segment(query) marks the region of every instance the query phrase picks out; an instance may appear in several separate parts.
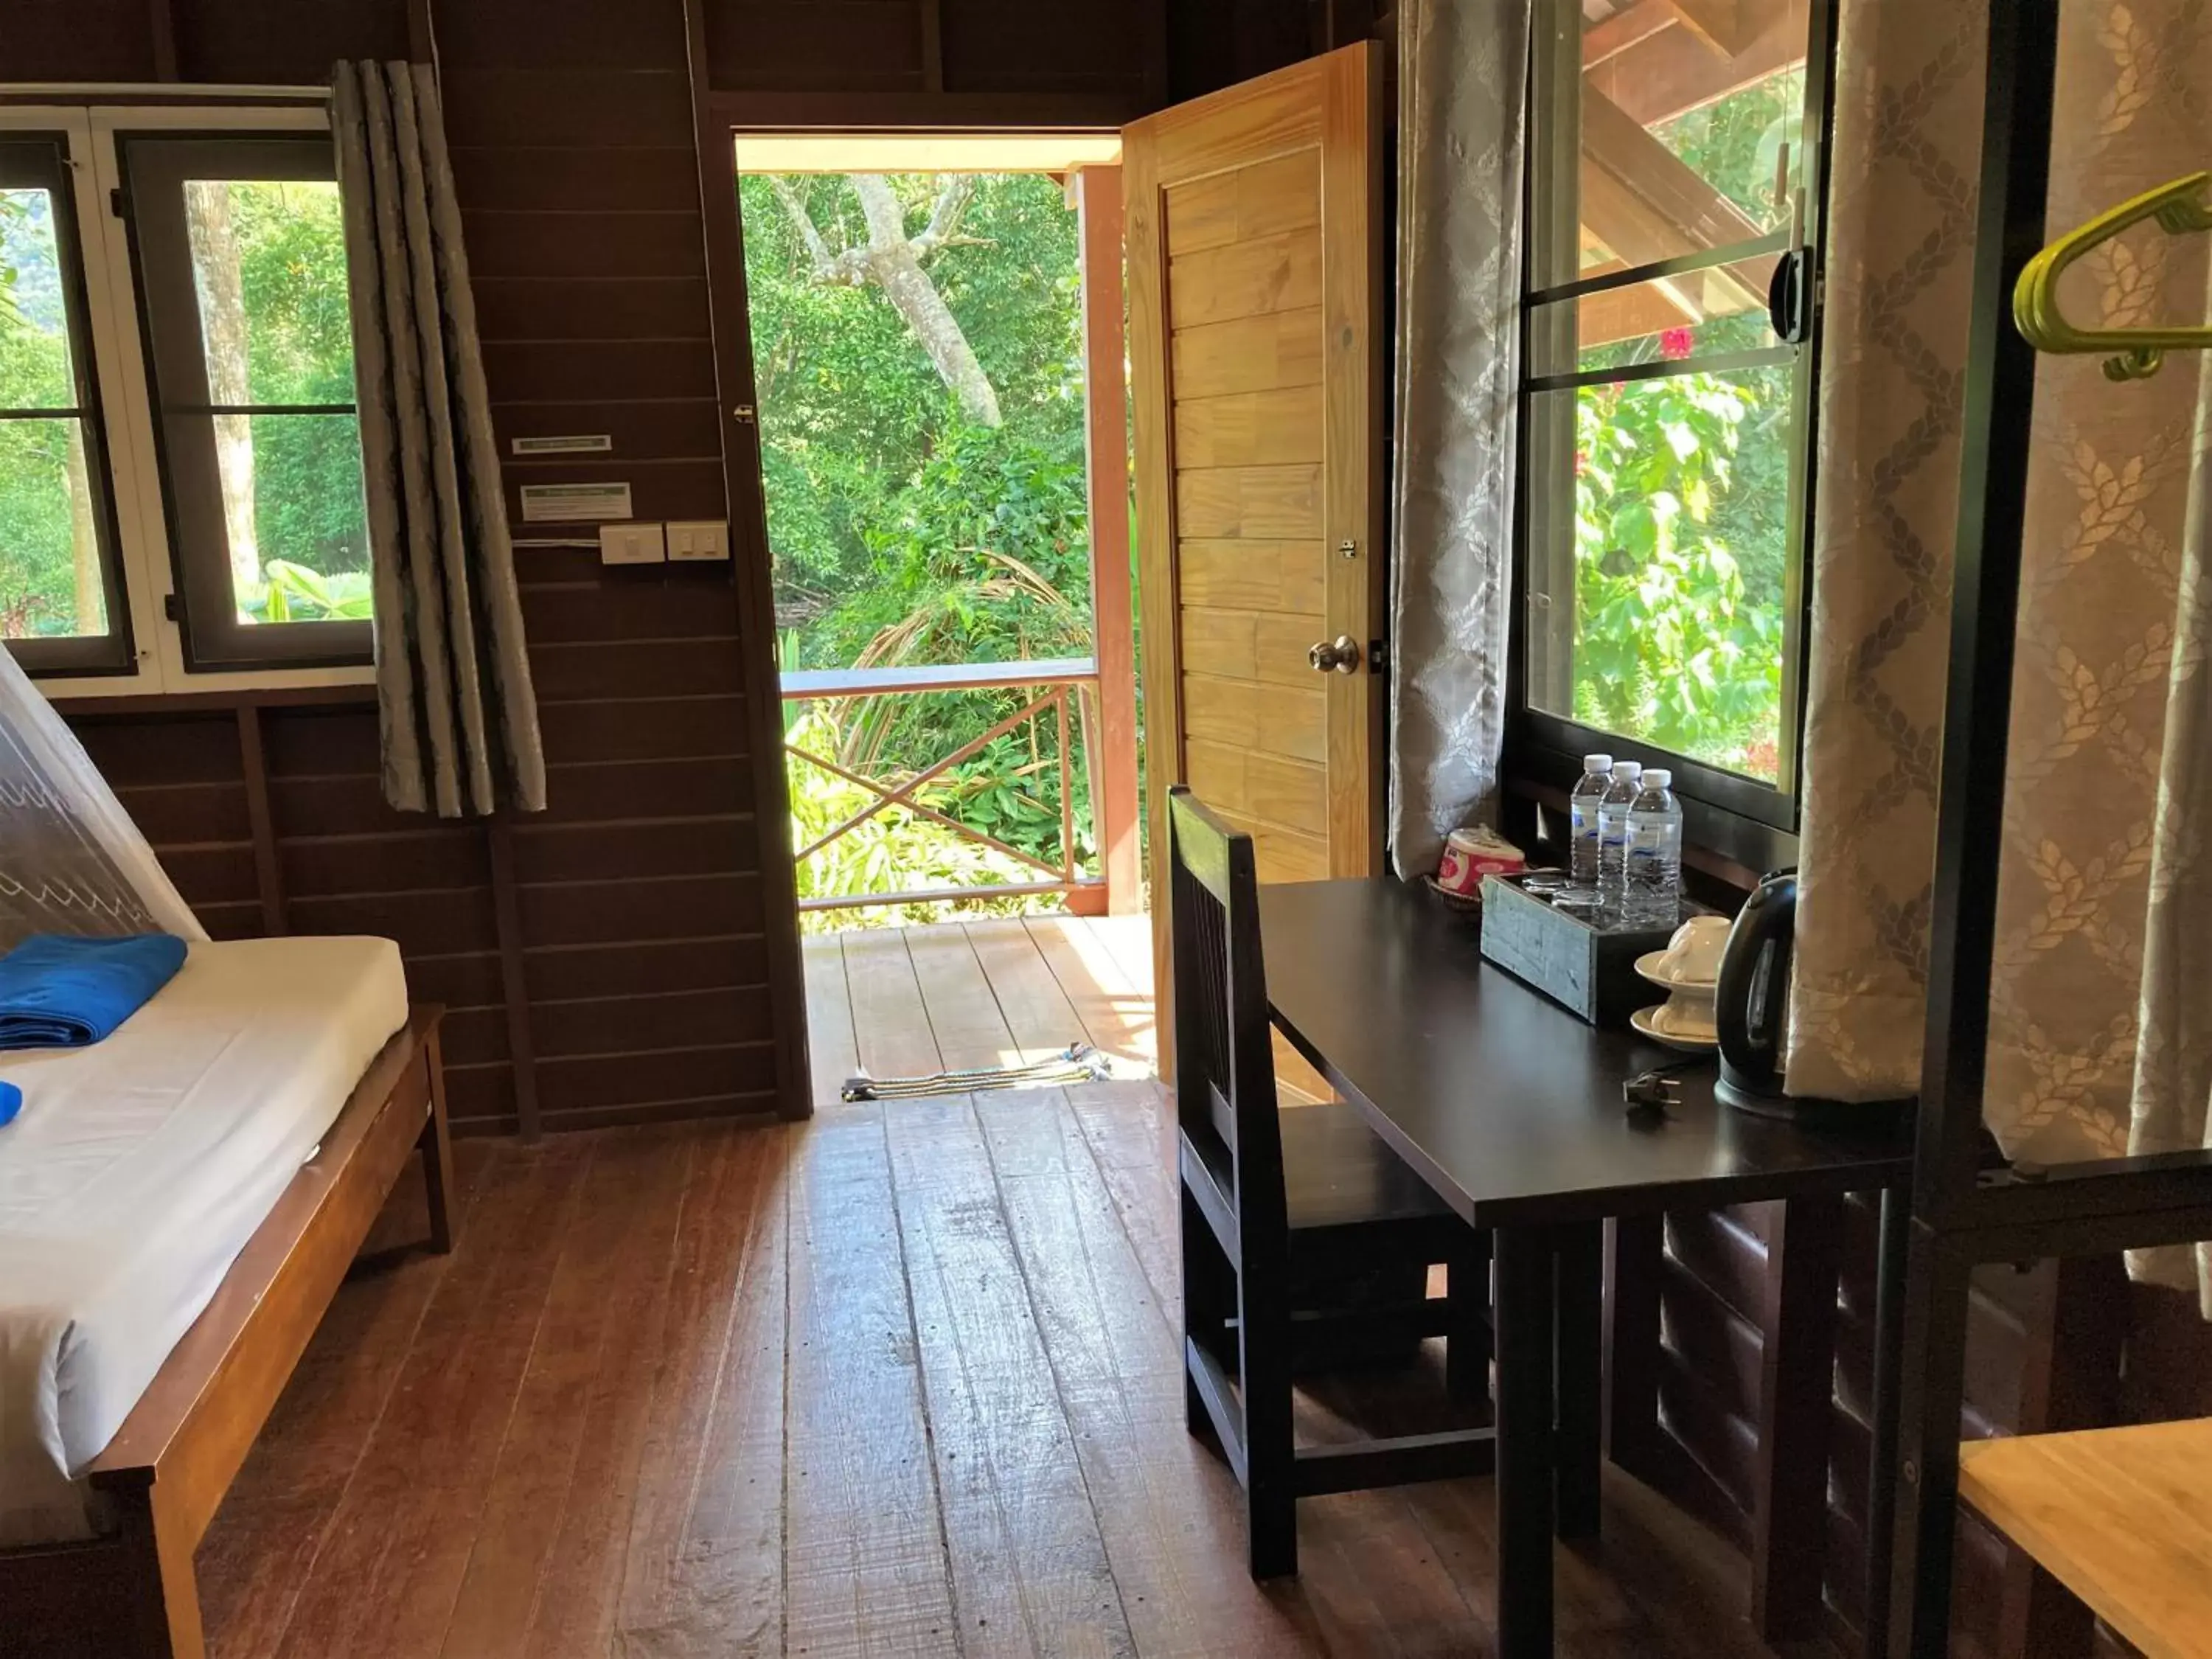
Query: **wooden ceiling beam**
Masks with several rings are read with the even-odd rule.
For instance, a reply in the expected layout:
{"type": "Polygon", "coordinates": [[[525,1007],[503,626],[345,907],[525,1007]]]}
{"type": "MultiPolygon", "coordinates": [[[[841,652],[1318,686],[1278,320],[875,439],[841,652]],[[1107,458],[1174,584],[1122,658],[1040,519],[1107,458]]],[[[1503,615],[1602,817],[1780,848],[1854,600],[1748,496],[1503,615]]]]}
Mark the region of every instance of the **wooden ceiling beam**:
{"type": "Polygon", "coordinates": [[[1582,58],[1585,71],[1624,54],[1664,31],[1674,28],[1682,20],[1671,0],[1631,0],[1630,3],[1604,19],[1587,25],[1582,37],[1582,58]]]}
{"type": "MultiPolygon", "coordinates": [[[[1581,223],[1624,263],[1638,264],[1756,239],[1763,228],[1613,101],[1586,85],[1582,98],[1581,223]]],[[[1756,263],[1724,268],[1725,279],[1741,289],[1746,303],[1765,303],[1764,273],[1756,263]]]]}
{"type": "MultiPolygon", "coordinates": [[[[1587,295],[1576,301],[1578,349],[1584,350],[1627,339],[1653,335],[1672,328],[1692,325],[1700,319],[1694,307],[1672,284],[1658,283],[1587,295]]],[[[1622,268],[1618,261],[1583,270],[1583,277],[1599,276],[1622,268]]]]}
{"type": "Polygon", "coordinates": [[[1666,0],[1669,9],[1686,28],[1717,57],[1731,59],[1741,53],[1757,35],[1760,9],[1756,0],[1666,0]]]}
{"type": "Polygon", "coordinates": [[[1808,46],[1808,23],[1803,0],[1734,0],[1740,50],[1723,56],[1680,15],[1680,0],[1638,0],[1614,15],[1590,27],[1584,35],[1585,84],[1607,96],[1644,127],[1656,126],[1802,62],[1808,46]],[[1649,6],[1665,13],[1666,25],[1656,27],[1649,6]]]}

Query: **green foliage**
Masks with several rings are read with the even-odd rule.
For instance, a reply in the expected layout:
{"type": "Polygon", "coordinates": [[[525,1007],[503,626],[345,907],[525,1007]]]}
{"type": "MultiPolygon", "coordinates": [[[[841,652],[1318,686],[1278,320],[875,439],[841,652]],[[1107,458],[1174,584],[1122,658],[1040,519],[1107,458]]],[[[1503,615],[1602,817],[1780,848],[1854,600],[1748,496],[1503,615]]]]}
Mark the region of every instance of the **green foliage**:
{"type": "Polygon", "coordinates": [[[1745,575],[1721,530],[1719,505],[1735,495],[1734,461],[1756,397],[1743,383],[1704,373],[1584,390],[1577,398],[1576,718],[1716,763],[1771,775],[1780,694],[1780,607],[1747,603],[1745,575]]]}
{"type": "Polygon", "coordinates": [[[276,622],[368,619],[373,615],[371,579],[367,572],[347,572],[326,575],[289,561],[273,560],[264,565],[264,582],[258,593],[250,598],[246,609],[258,620],[276,622]]]}
{"type": "MultiPolygon", "coordinates": [[[[1759,777],[1778,773],[1795,375],[1786,365],[1721,374],[1704,372],[1582,389],[1577,395],[1575,718],[1588,724],[1759,777]]],[[[1765,228],[1786,219],[1773,191],[1781,145],[1796,143],[1803,98],[1802,70],[1790,70],[1654,130],[1659,138],[1765,228]]],[[[1584,368],[1646,363],[1664,356],[1765,348],[1774,342],[1762,310],[1753,308],[1708,320],[1674,339],[1647,336],[1582,354],[1584,368]]]]}
{"type": "MultiPolygon", "coordinates": [[[[240,265],[240,288],[247,324],[247,386],[256,404],[350,404],[355,395],[343,228],[336,185],[325,182],[248,181],[196,187],[224,191],[240,265]]],[[[260,590],[240,595],[241,616],[280,620],[368,615],[368,550],[357,426],[351,415],[252,416],[255,527],[266,580],[260,590]]],[[[70,422],[0,421],[0,632],[10,637],[95,631],[104,626],[95,582],[86,583],[92,615],[79,616],[79,550],[72,507],[72,466],[88,467],[93,456],[70,456],[70,422]]],[[[44,189],[0,190],[0,409],[70,408],[79,400],[70,352],[52,204],[44,189]]]]}
{"type": "MultiPolygon", "coordinates": [[[[739,180],[776,599],[786,667],[811,668],[1008,661],[1090,654],[1091,633],[1077,222],[1053,179],[1033,174],[979,178],[957,243],[936,252],[926,267],[994,385],[1005,422],[994,429],[965,419],[909,326],[877,289],[821,283],[800,233],[765,177],[739,180]]],[[[1057,866],[1060,855],[1057,727],[1048,717],[1000,737],[949,775],[929,805],[1057,866]]],[[[836,712],[834,759],[873,776],[908,777],[977,738],[1031,700],[1025,692],[984,691],[856,701],[836,712]]],[[[827,890],[876,891],[947,884],[921,875],[941,853],[949,867],[969,867],[935,842],[952,833],[919,819],[902,828],[896,854],[913,861],[878,887],[835,884],[874,879],[865,862],[820,876],[827,890]]],[[[844,177],[790,179],[832,248],[866,242],[858,199],[844,177]]],[[[910,230],[920,230],[943,181],[931,174],[893,178],[910,230]]],[[[1089,784],[1079,752],[1073,769],[1079,849],[1088,856],[1089,784]]]]}
{"type": "MultiPolygon", "coordinates": [[[[800,234],[766,178],[749,174],[738,181],[779,611],[788,618],[808,622],[870,583],[875,558],[869,538],[895,517],[893,507],[959,420],[951,398],[908,325],[875,288],[822,284],[800,234]]],[[[1079,515],[1084,413],[1076,224],[1052,179],[1022,173],[981,177],[961,226],[969,244],[941,249],[927,268],[997,392],[1008,434],[1075,477],[1079,515]]],[[[790,182],[832,246],[866,242],[858,198],[842,175],[792,178],[790,182]]],[[[890,181],[915,231],[920,229],[941,182],[935,175],[901,175],[890,181]]]]}
{"type": "MultiPolygon", "coordinates": [[[[985,887],[1028,880],[1036,873],[1013,858],[961,837],[956,831],[899,804],[882,810],[797,865],[799,896],[849,896],[946,888],[985,887]]],[[[867,807],[874,797],[860,787],[792,757],[787,763],[794,852],[799,852],[867,807]]],[[[957,912],[950,903],[932,902],[801,914],[807,931],[827,932],[854,927],[901,926],[945,919],[957,912]]],[[[816,708],[792,722],[787,735],[794,746],[816,754],[834,755],[842,744],[834,713],[816,708]]],[[[916,793],[922,805],[968,823],[975,820],[962,801],[960,784],[931,784],[916,793]]],[[[964,901],[961,908],[972,915],[978,908],[1010,914],[1022,908],[1018,900],[964,901]]]]}
{"type": "MultiPolygon", "coordinates": [[[[70,471],[72,421],[0,420],[0,638],[71,635],[104,626],[99,604],[83,618],[77,616],[76,539],[70,471]]],[[[0,190],[0,410],[68,409],[77,402],[67,342],[50,198],[43,189],[0,190]]]]}
{"type": "MultiPolygon", "coordinates": [[[[234,182],[228,186],[231,229],[238,243],[241,292],[248,323],[248,384],[253,402],[266,404],[351,404],[356,395],[341,210],[336,185],[325,182],[234,182]]],[[[320,574],[367,571],[368,562],[357,423],[351,416],[274,416],[253,419],[256,532],[264,562],[283,561],[320,574]]]]}

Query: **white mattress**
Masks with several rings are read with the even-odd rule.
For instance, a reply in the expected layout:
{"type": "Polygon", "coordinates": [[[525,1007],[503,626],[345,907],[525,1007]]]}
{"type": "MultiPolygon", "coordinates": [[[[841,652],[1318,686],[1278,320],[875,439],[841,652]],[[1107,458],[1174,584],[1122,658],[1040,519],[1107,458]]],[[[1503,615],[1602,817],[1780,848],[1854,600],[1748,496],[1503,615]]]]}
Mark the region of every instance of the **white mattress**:
{"type": "Polygon", "coordinates": [[[380,938],[313,937],[191,944],[185,965],[164,989],[105,1042],[82,1050],[0,1050],[0,1077],[23,1088],[21,1114],[0,1133],[0,1546],[88,1536],[94,1526],[76,1476],[104,1449],[303,1162],[309,1158],[374,1055],[407,1017],[404,974],[396,946],[380,938]]]}

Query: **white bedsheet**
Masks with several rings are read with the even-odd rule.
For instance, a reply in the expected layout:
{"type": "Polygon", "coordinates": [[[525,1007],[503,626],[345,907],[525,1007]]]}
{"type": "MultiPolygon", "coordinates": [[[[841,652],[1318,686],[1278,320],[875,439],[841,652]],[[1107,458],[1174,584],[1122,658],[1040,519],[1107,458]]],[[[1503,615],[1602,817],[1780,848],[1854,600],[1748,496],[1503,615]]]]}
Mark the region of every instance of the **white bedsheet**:
{"type": "Polygon", "coordinates": [[[390,940],[350,937],[307,937],[195,944],[173,981],[106,1041],[83,1050],[0,1050],[0,1078],[21,1085],[26,1100],[16,1121],[0,1130],[0,1546],[88,1536],[94,1524],[76,1477],[106,1445],[301,1165],[313,1152],[375,1054],[407,1017],[400,957],[390,940]]]}

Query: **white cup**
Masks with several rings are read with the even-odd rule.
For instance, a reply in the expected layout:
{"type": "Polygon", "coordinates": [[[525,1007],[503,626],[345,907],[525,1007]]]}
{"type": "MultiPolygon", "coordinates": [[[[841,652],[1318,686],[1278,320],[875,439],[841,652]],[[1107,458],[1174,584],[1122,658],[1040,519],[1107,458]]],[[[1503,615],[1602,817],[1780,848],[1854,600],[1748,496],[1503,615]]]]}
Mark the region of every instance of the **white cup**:
{"type": "Polygon", "coordinates": [[[1669,981],[1681,985],[1708,986],[1717,981],[1721,961],[1732,925],[1727,917],[1717,915],[1700,915],[1684,921],[1674,933],[1662,957],[1661,972],[1669,981]]]}

